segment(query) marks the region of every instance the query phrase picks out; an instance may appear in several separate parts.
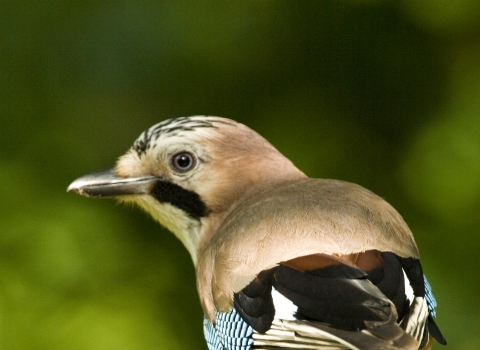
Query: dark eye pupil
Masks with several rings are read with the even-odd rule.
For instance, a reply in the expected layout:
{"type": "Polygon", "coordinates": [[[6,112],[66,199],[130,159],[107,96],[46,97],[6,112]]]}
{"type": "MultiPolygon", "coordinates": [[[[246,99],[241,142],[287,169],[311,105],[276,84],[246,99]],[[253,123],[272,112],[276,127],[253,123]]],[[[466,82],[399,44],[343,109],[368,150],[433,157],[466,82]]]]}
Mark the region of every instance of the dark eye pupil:
{"type": "Polygon", "coordinates": [[[178,156],[177,157],[177,166],[181,168],[187,168],[189,167],[191,163],[191,159],[189,155],[183,154],[178,156]]]}

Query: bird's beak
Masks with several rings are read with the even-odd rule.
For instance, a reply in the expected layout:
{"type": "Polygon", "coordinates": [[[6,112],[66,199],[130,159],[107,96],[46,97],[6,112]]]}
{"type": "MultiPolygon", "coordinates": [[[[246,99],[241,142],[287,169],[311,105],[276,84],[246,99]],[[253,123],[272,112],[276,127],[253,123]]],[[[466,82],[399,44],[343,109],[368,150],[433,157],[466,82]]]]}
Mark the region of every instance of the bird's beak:
{"type": "Polygon", "coordinates": [[[148,194],[159,178],[154,176],[135,177],[127,178],[117,176],[113,169],[106,170],[94,173],[83,176],[77,179],[70,184],[66,192],[73,191],[81,195],[89,197],[112,197],[125,195],[148,194]]]}

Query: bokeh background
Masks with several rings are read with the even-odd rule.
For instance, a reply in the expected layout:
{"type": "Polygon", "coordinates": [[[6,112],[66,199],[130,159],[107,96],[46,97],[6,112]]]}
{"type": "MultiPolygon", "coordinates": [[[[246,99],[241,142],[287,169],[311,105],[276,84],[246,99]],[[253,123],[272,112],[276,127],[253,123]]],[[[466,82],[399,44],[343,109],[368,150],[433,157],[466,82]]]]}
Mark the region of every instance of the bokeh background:
{"type": "Polygon", "coordinates": [[[140,211],[117,205],[111,200],[90,200],[64,191],[71,181],[82,174],[112,166],[144,129],[166,118],[199,114],[219,115],[243,122],[262,134],[309,175],[357,182],[384,197],[400,211],[413,230],[422,255],[423,264],[439,303],[437,321],[452,349],[480,349],[480,20],[480,2],[476,0],[225,1],[209,2],[167,1],[2,1],[0,9],[0,348],[45,350],[206,349],[202,334],[202,313],[196,296],[194,270],[187,252],[175,238],[140,211]]]}

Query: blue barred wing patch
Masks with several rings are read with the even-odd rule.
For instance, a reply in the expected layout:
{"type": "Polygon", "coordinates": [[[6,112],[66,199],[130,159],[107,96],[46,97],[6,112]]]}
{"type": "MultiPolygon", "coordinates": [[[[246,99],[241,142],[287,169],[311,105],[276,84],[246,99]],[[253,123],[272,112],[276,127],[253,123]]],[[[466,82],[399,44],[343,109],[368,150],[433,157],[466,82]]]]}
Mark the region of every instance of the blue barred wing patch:
{"type": "Polygon", "coordinates": [[[435,318],[436,317],[436,313],[435,308],[437,307],[437,303],[432,291],[432,288],[427,279],[425,275],[424,276],[425,296],[425,297],[430,315],[434,317],[435,318]]]}
{"type": "Polygon", "coordinates": [[[204,317],[204,334],[209,350],[249,350],[253,343],[253,328],[241,318],[241,316],[233,308],[230,312],[226,313],[217,312],[216,317],[216,325],[214,325],[204,317]]]}
{"type": "Polygon", "coordinates": [[[203,326],[204,336],[209,350],[224,350],[224,348],[217,334],[217,332],[214,325],[205,317],[204,316],[203,326]]]}

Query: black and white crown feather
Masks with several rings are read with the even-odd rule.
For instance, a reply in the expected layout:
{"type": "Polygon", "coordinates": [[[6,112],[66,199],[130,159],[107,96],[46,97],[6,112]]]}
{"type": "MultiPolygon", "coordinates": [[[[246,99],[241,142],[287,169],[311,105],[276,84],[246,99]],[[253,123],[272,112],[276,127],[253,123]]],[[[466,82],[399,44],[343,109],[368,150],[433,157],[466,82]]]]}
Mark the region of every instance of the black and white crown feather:
{"type": "Polygon", "coordinates": [[[155,142],[162,136],[170,137],[177,136],[181,133],[186,132],[193,132],[205,128],[215,128],[215,124],[232,124],[222,118],[203,116],[196,116],[194,117],[182,117],[173,119],[169,119],[154,125],[142,133],[133,144],[132,147],[137,153],[140,156],[155,145],[155,142]]]}

